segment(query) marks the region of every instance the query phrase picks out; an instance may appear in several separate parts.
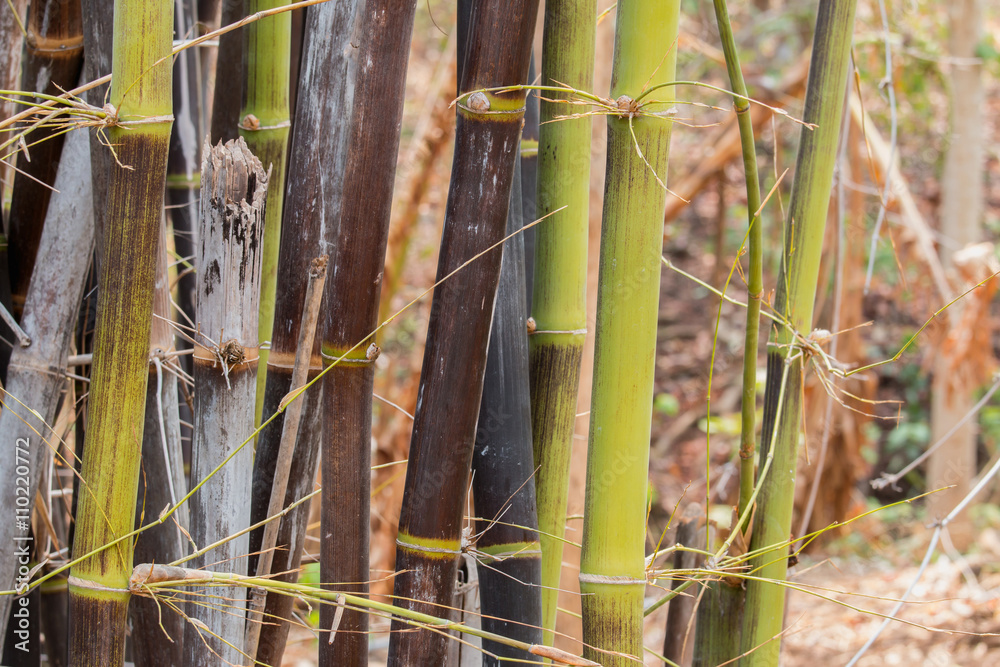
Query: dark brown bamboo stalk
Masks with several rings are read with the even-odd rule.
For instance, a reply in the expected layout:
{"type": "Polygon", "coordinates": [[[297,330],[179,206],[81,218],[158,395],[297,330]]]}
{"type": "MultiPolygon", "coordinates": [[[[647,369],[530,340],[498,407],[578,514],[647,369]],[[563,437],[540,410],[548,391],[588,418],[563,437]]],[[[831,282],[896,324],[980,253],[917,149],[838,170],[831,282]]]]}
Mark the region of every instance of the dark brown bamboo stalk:
{"type": "MultiPolygon", "coordinates": [[[[483,629],[532,644],[542,644],[541,549],[538,538],[531,421],[524,249],[523,235],[519,234],[505,242],[489,346],[475,445],[472,488],[476,513],[476,551],[483,629]]],[[[521,162],[516,161],[507,228],[508,235],[522,228],[521,162]]],[[[491,667],[500,664],[502,658],[532,660],[526,652],[484,639],[483,664],[491,667]]]]}
{"type": "MultiPolygon", "coordinates": [[[[278,264],[275,314],[265,393],[263,416],[266,420],[276,412],[282,398],[289,392],[308,276],[302,269],[302,258],[328,252],[338,224],[347,142],[347,124],[340,121],[351,107],[358,50],[350,44],[357,29],[363,3],[356,0],[313,5],[308,13],[299,93],[302,104],[296,106],[284,205],[283,226],[278,264]]],[[[322,416],[321,391],[319,385],[304,394],[303,419],[296,442],[284,506],[298,500],[313,489],[319,449],[322,416]]],[[[255,456],[251,516],[254,523],[266,518],[284,419],[283,413],[260,432],[255,456]]],[[[281,522],[271,572],[288,572],[276,578],[295,582],[304,540],[309,508],[302,506],[281,522]]],[[[287,622],[274,622],[262,626],[256,659],[266,664],[280,664],[289,627],[287,622]]],[[[291,618],[293,598],[283,595],[268,595],[264,614],[271,620],[291,618]]],[[[318,339],[312,353],[309,376],[311,380],[321,369],[318,339]]],[[[263,531],[250,533],[250,552],[259,550],[263,531]]],[[[250,558],[250,572],[256,572],[257,557],[250,558]]]]}
{"type": "MultiPolygon", "coordinates": [[[[243,28],[230,31],[220,36],[217,54],[213,93],[210,132],[211,140],[226,142],[235,139],[238,135],[239,116],[242,105],[243,67],[243,28]]],[[[221,26],[229,25],[243,18],[245,5],[243,0],[221,0],[221,26]]]]}
{"type": "MultiPolygon", "coordinates": [[[[333,248],[331,275],[326,285],[322,353],[324,365],[342,358],[324,378],[324,406],[322,534],[339,536],[321,541],[321,580],[328,589],[364,594],[368,593],[372,397],[377,346],[369,348],[368,336],[376,328],[402,116],[406,72],[416,1],[368,0],[361,24],[360,62],[353,101],[345,176],[340,224],[333,248]]],[[[368,613],[323,605],[320,615],[320,629],[329,629],[338,615],[342,614],[336,635],[320,635],[320,666],[368,665],[368,613]]]]}
{"type": "MultiPolygon", "coordinates": [[[[188,492],[184,473],[178,405],[177,373],[179,369],[176,358],[171,355],[175,348],[173,332],[170,323],[171,308],[167,265],[165,225],[161,225],[159,251],[157,255],[156,282],[153,301],[153,321],[151,326],[149,377],[147,384],[142,450],[142,467],[136,505],[136,527],[151,523],[168,506],[172,506],[188,492]]],[[[177,613],[163,613],[162,606],[152,599],[140,597],[131,602],[133,662],[142,665],[180,665],[183,659],[184,619],[177,613]]],[[[185,540],[180,527],[189,527],[188,506],[184,504],[179,507],[172,520],[147,530],[136,539],[134,560],[138,562],[170,562],[184,555],[185,540]]]]}
{"type": "MultiPolygon", "coordinates": [[[[250,526],[250,480],[253,452],[247,442],[254,430],[254,399],[256,387],[258,301],[267,177],[258,159],[251,154],[242,138],[204,149],[199,258],[198,325],[194,354],[195,418],[190,478],[194,495],[190,498],[191,538],[199,548],[234,534],[250,526]],[[201,485],[224,460],[226,464],[201,485]]],[[[234,590],[232,594],[201,601],[206,605],[190,605],[188,615],[203,622],[209,631],[202,631],[194,624],[187,623],[184,642],[184,665],[248,664],[243,652],[245,591],[234,590]]],[[[240,574],[247,572],[248,535],[243,535],[227,542],[198,559],[199,567],[216,562],[215,569],[240,574]]]]}
{"type": "MultiPolygon", "coordinates": [[[[84,54],[83,76],[88,82],[111,73],[112,61],[113,15],[113,3],[102,0],[82,0],[83,20],[84,54]]],[[[108,183],[110,168],[113,163],[113,155],[100,142],[94,141],[91,145],[91,171],[95,228],[98,248],[100,248],[107,201],[108,183]]],[[[85,93],[84,97],[89,104],[102,107],[108,95],[109,85],[102,85],[85,93]]],[[[98,253],[97,264],[102,260],[98,253]]]]}
{"type": "MultiPolygon", "coordinates": [[[[403,606],[439,614],[451,603],[460,548],[460,534],[482,390],[488,339],[502,255],[498,249],[487,253],[434,291],[397,540],[395,592],[403,606]]],[[[526,79],[537,12],[537,0],[485,0],[477,4],[470,18],[467,57],[460,60],[460,89],[464,95],[458,105],[455,153],[437,272],[438,280],[503,238],[524,110],[524,91],[499,95],[478,89],[520,84],[526,79]]],[[[389,654],[389,665],[441,664],[448,638],[426,631],[402,633],[403,626],[394,622],[389,654]]]]}
{"type": "MultiPolygon", "coordinates": [[[[18,316],[23,308],[48,206],[65,137],[47,129],[39,129],[28,135],[30,158],[22,152],[18,157],[8,226],[9,266],[14,314],[18,316]]],[[[77,84],[83,61],[83,42],[80,0],[35,0],[30,3],[26,26],[27,34],[22,81],[31,90],[48,94],[57,94],[77,84]]]]}
{"type": "MultiPolygon", "coordinates": [[[[198,216],[199,171],[201,162],[202,126],[202,97],[200,55],[203,49],[196,48],[183,51],[174,60],[173,97],[175,121],[171,133],[168,166],[166,198],[169,206],[168,212],[172,223],[174,248],[177,255],[184,260],[178,266],[178,281],[177,302],[179,309],[189,317],[193,317],[195,311],[197,280],[193,267],[197,244],[196,232],[198,216]]],[[[195,0],[176,0],[174,12],[174,39],[189,39],[197,36],[195,0]]],[[[190,365],[185,365],[186,370],[190,371],[190,365]]]]}

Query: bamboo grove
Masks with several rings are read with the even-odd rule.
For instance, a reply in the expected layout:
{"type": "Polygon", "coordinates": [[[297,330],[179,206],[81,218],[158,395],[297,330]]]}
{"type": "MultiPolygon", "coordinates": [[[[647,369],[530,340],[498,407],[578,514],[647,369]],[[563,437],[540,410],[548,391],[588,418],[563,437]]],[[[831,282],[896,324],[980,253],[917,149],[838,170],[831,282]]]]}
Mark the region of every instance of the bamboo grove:
{"type": "Polygon", "coordinates": [[[414,24],[423,3],[376,0],[115,0],[35,0],[2,5],[0,26],[25,49],[3,50],[3,157],[13,166],[0,253],[0,302],[10,317],[0,327],[0,453],[16,463],[0,481],[0,507],[19,520],[0,527],[0,633],[10,649],[27,640],[54,665],[279,665],[306,603],[316,606],[314,654],[318,665],[368,665],[373,628],[389,626],[388,665],[447,665],[458,641],[477,647],[485,664],[632,665],[645,656],[644,618],[665,603],[679,609],[685,585],[704,592],[692,639],[695,665],[777,665],[781,640],[805,357],[848,78],[855,0],[819,0],[803,118],[799,154],[786,215],[760,194],[751,109],[725,0],[713,2],[731,88],[708,91],[738,116],[749,210],[744,220],[748,257],[738,503],[730,533],[687,545],[707,564],[685,567],[686,582],[662,593],[671,573],[647,536],[650,448],[661,287],[671,138],[693,82],[676,81],[681,0],[617,2],[610,90],[594,90],[595,33],[600,9],[594,0],[548,0],[540,17],[538,0],[458,0],[452,107],[454,148],[434,279],[415,296],[429,313],[405,465],[391,573],[375,573],[372,560],[373,432],[382,337],[401,317],[383,307],[399,280],[391,226],[414,24]],[[595,318],[587,320],[587,274],[592,130],[608,135],[595,318]],[[579,413],[589,413],[583,532],[566,529],[571,461],[579,413]],[[558,628],[565,554],[579,547],[582,636],[565,645],[558,628]],[[762,254],[766,236],[785,238],[775,300],[763,308],[762,254]],[[762,310],[771,324],[761,436],[757,436],[755,387],[762,310]],[[471,566],[478,573],[480,608],[464,616],[456,592],[471,566]],[[579,402],[585,340],[595,335],[591,405],[579,402]],[[51,499],[58,470],[72,471],[72,490],[51,499]],[[306,560],[318,560],[318,583],[300,581],[306,560]]]}

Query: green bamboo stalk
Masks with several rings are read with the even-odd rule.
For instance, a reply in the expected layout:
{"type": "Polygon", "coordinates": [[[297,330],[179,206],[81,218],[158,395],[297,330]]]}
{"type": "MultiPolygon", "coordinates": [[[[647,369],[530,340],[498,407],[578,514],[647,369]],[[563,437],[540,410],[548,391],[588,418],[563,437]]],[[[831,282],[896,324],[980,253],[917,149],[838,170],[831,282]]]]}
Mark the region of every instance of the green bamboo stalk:
{"type": "MultiPolygon", "coordinates": [[[[740,133],[747,195],[749,263],[747,282],[747,307],[742,384],[740,464],[740,485],[738,516],[746,518],[755,483],[756,423],[756,383],[760,309],[763,288],[762,271],[762,227],[760,216],[761,199],[750,105],[730,20],[726,0],[714,0],[717,22],[732,89],[738,95],[733,98],[740,133]]],[[[742,620],[743,588],[732,585],[729,580],[716,580],[708,583],[697,613],[695,660],[698,666],[720,664],[736,658],[739,653],[739,630],[742,620]]],[[[733,531],[745,529],[742,525],[732,527],[733,531]]]]}
{"type": "MultiPolygon", "coordinates": [[[[542,553],[542,620],[546,645],[553,642],[562,560],[570,462],[575,425],[580,371],[587,326],[586,311],[591,125],[590,116],[572,120],[554,121],[557,116],[573,112],[571,106],[552,102],[541,102],[536,193],[537,216],[553,215],[536,230],[531,314],[536,326],[530,337],[530,373],[537,505],[542,553]]],[[[566,84],[580,90],[592,90],[597,9],[595,0],[559,0],[545,3],[542,67],[542,86],[566,84]]],[[[546,93],[552,99],[566,99],[567,95],[546,93]]]]}
{"type": "MultiPolygon", "coordinates": [[[[397,539],[395,593],[405,606],[430,614],[451,605],[457,570],[467,486],[482,391],[488,341],[502,253],[489,251],[463,270],[461,278],[448,281],[434,290],[397,539]]],[[[460,92],[456,130],[456,146],[437,273],[438,280],[503,238],[524,110],[524,90],[500,94],[480,91],[486,87],[519,85],[526,79],[538,0],[482,0],[471,13],[464,62],[460,61],[460,92]]],[[[392,634],[389,652],[390,666],[442,664],[447,647],[447,636],[424,631],[392,634]]]]}
{"type": "Polygon", "coordinates": [[[762,226],[760,218],[761,197],[750,105],[731,24],[726,0],[714,0],[716,16],[732,88],[735,95],[733,99],[740,134],[747,195],[749,267],[747,285],[748,295],[742,384],[739,511],[742,516],[747,507],[754,485],[756,414],[756,379],[760,308],[763,289],[762,267],[763,245],[762,226]]]}
{"type": "MultiPolygon", "coordinates": [[[[261,279],[258,331],[258,338],[262,344],[257,381],[255,423],[259,424],[262,416],[269,348],[262,345],[271,340],[274,317],[278,255],[280,242],[285,176],[285,162],[290,126],[289,99],[289,79],[291,32],[291,12],[283,12],[255,22],[244,29],[243,47],[245,84],[239,131],[250,149],[271,172],[267,200],[261,279]]],[[[289,0],[246,0],[246,14],[286,6],[289,0]]]]}
{"type": "Polygon", "coordinates": [[[751,652],[742,663],[753,667],[778,664],[786,589],[779,584],[787,577],[785,549],[772,546],[786,543],[790,535],[801,412],[802,354],[794,354],[795,333],[807,336],[811,328],[816,287],[845,96],[856,2],[852,0],[822,0],[819,6],[803,120],[818,127],[802,131],[785,231],[782,267],[776,298],[776,311],[789,325],[773,327],[764,408],[781,398],[780,378],[789,366],[781,409],[766,410],[762,437],[761,460],[769,456],[774,460],[757,500],[750,550],[762,550],[749,564],[757,578],[747,582],[741,650],[751,652]]]}
{"type": "Polygon", "coordinates": [[[601,246],[595,354],[583,544],[580,579],[586,657],[602,661],[605,666],[631,665],[643,655],[642,631],[643,599],[646,584],[644,554],[650,435],[662,241],[662,225],[666,193],[658,175],[666,175],[671,123],[655,113],[665,111],[673,98],[672,86],[663,87],[649,95],[647,113],[635,111],[635,103],[650,87],[674,81],[680,0],[661,3],[627,0],[618,4],[611,96],[624,112],[618,116],[608,116],[608,156],[601,246]]]}
{"type": "MultiPolygon", "coordinates": [[[[76,553],[88,553],[133,530],[146,387],[154,276],[171,124],[171,79],[172,3],[168,0],[117,0],[114,13],[114,75],[110,98],[120,122],[143,121],[136,125],[107,127],[107,136],[120,162],[133,168],[113,168],[110,177],[105,225],[103,229],[97,317],[89,400],[88,440],[84,455],[74,546],[76,553]]],[[[123,664],[128,598],[127,585],[132,563],[132,544],[128,541],[77,563],[70,571],[70,654],[72,663],[81,667],[123,664]]]]}

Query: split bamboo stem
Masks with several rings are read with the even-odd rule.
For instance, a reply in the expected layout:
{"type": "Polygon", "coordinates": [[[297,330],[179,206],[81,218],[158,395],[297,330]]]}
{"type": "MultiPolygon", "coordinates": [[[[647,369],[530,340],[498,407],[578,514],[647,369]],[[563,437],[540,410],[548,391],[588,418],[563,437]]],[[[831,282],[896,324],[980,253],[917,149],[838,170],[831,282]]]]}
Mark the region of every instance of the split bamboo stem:
{"type": "MultiPolygon", "coordinates": [[[[198,483],[238,449],[234,457],[190,498],[191,538],[195,545],[210,543],[250,526],[252,450],[241,445],[254,433],[253,407],[256,388],[258,299],[265,205],[268,176],[241,138],[223,145],[205,146],[203,153],[199,265],[198,315],[194,349],[195,417],[190,476],[198,483]]],[[[188,615],[207,626],[207,632],[190,623],[186,626],[184,647],[185,665],[246,664],[242,651],[245,626],[243,612],[244,598],[242,593],[233,599],[213,600],[189,608],[188,615]]],[[[243,534],[196,560],[200,566],[216,563],[224,570],[240,574],[247,572],[248,534],[243,534]]]]}
{"type": "MultiPolygon", "coordinates": [[[[464,270],[460,280],[450,280],[434,290],[397,539],[395,594],[410,609],[431,613],[451,605],[461,547],[461,530],[483,382],[490,325],[500,270],[501,252],[488,252],[464,270]]],[[[538,0],[484,1],[476,4],[468,30],[466,57],[459,60],[460,87],[455,153],[437,272],[439,279],[504,237],[515,161],[519,152],[519,138],[524,109],[524,90],[501,94],[471,91],[520,84],[526,79],[538,0]]],[[[389,665],[441,664],[447,649],[447,637],[424,631],[391,634],[389,665]]]]}
{"type": "MultiPolygon", "coordinates": [[[[255,424],[261,423],[264,400],[268,351],[264,344],[271,340],[274,317],[278,255],[280,242],[285,178],[285,160],[290,129],[289,100],[289,82],[291,27],[291,13],[287,11],[252,23],[244,29],[243,52],[245,82],[239,130],[251,151],[270,172],[267,210],[264,233],[258,329],[258,339],[262,344],[257,381],[255,424]]],[[[245,15],[288,5],[287,0],[246,0],[245,15]]]]}
{"type": "MultiPolygon", "coordinates": [[[[552,219],[536,230],[532,307],[531,314],[536,327],[530,335],[532,416],[535,464],[538,469],[536,487],[542,558],[542,618],[546,645],[553,642],[563,556],[571,452],[576,423],[579,378],[587,327],[586,298],[588,245],[591,117],[556,121],[556,117],[572,113],[572,106],[551,101],[541,102],[536,200],[538,215],[552,214],[552,219]]],[[[562,83],[582,91],[593,89],[597,7],[595,0],[560,0],[546,3],[543,38],[542,85],[557,86],[562,83]]],[[[564,94],[551,94],[551,99],[568,99],[564,94]]]]}
{"type": "MultiPolygon", "coordinates": [[[[285,190],[283,224],[277,268],[277,293],[262,417],[270,418],[292,388],[291,384],[308,276],[302,269],[302,258],[330,251],[339,220],[349,124],[331,121],[350,114],[359,50],[350,44],[359,24],[363,4],[358,0],[324,3],[310,8],[306,18],[306,33],[299,87],[300,103],[296,109],[285,190]]],[[[312,491],[319,453],[323,409],[321,385],[310,389],[304,397],[303,416],[295,446],[284,503],[286,507],[312,491]]],[[[253,481],[252,521],[256,523],[267,517],[285,415],[282,411],[258,435],[253,481]]],[[[296,582],[310,508],[302,506],[280,524],[271,570],[279,573],[277,580],[296,582]]],[[[257,659],[266,664],[280,664],[284,649],[292,613],[292,598],[280,595],[268,595],[264,614],[270,621],[261,628],[257,659]]],[[[313,380],[322,369],[319,335],[311,352],[308,379],[313,380]]],[[[259,551],[263,530],[255,530],[250,535],[250,552],[259,551]]],[[[257,557],[251,557],[249,571],[256,572],[257,557]]]]}
{"type": "Polygon", "coordinates": [[[608,156],[601,242],[593,389],[587,469],[587,487],[580,579],[585,655],[608,666],[631,665],[643,655],[643,599],[646,580],[644,555],[649,451],[658,312],[662,224],[666,192],[659,178],[666,174],[671,130],[670,120],[654,114],[667,111],[674,92],[669,84],[650,93],[657,102],[644,114],[631,114],[632,103],[653,87],[674,81],[680,1],[649,3],[638,0],[618,4],[611,95],[623,109],[621,116],[608,115],[608,156]]]}
{"type": "MultiPolygon", "coordinates": [[[[416,4],[415,0],[368,0],[361,18],[359,64],[351,111],[340,220],[333,245],[331,275],[326,284],[322,350],[323,364],[338,363],[327,371],[323,385],[323,429],[321,534],[338,538],[321,540],[320,575],[323,586],[365,595],[368,591],[370,526],[372,393],[378,348],[374,336],[365,341],[378,324],[379,295],[383,276],[404,98],[406,72],[416,4]]],[[[320,635],[320,666],[367,666],[368,656],[368,614],[326,606],[320,609],[320,626],[324,631],[337,625],[339,632],[320,635]]]]}
{"type": "MultiPolygon", "coordinates": [[[[533,644],[542,643],[541,550],[538,537],[534,466],[532,450],[524,247],[523,234],[516,234],[523,227],[520,162],[516,161],[507,226],[508,239],[505,245],[489,343],[473,460],[472,488],[476,513],[475,544],[483,629],[533,644]]],[[[502,660],[531,660],[531,655],[485,640],[483,666],[499,666],[502,660]]]]}
{"type": "MultiPolygon", "coordinates": [[[[89,166],[89,137],[85,131],[68,136],[55,186],[58,191],[51,199],[37,257],[40,269],[28,289],[21,324],[33,341],[31,346],[15,348],[12,355],[0,413],[0,447],[12,457],[11,474],[0,476],[0,497],[9,520],[0,525],[0,588],[10,590],[17,585],[18,548],[31,544],[23,539],[27,532],[18,529],[31,521],[31,512],[48,451],[58,448],[58,440],[46,425],[54,423],[61,393],[68,380],[57,370],[65,368],[84,284],[82,280],[92,255],[94,229],[89,166]],[[27,477],[28,488],[15,488],[20,477],[27,477]]],[[[3,637],[14,596],[0,595],[0,637],[3,637]]]]}
{"type": "MultiPolygon", "coordinates": [[[[105,130],[119,162],[132,168],[114,168],[110,174],[105,224],[100,240],[99,288],[88,411],[87,442],[83,460],[73,549],[78,553],[91,553],[133,529],[142,435],[156,257],[162,208],[171,117],[171,73],[172,3],[167,0],[117,0],[114,13],[114,75],[110,97],[119,121],[144,120],[126,129],[116,123],[105,130]]],[[[79,562],[70,570],[70,654],[72,663],[81,667],[123,664],[128,599],[127,582],[132,561],[132,543],[126,541],[79,562]]]]}
{"type": "Polygon", "coordinates": [[[856,4],[854,0],[820,0],[803,119],[817,126],[814,130],[803,128],[785,229],[782,266],[774,310],[789,326],[774,326],[768,358],[768,373],[760,460],[771,459],[770,472],[757,498],[750,549],[760,553],[749,561],[754,578],[747,582],[741,649],[748,654],[743,663],[752,667],[778,664],[786,589],[780,583],[787,577],[786,549],[772,546],[787,544],[791,529],[797,453],[800,435],[803,353],[796,353],[797,335],[807,336],[811,328],[816,288],[845,97],[856,4]],[[787,384],[782,391],[782,377],[787,374],[787,384]]]}

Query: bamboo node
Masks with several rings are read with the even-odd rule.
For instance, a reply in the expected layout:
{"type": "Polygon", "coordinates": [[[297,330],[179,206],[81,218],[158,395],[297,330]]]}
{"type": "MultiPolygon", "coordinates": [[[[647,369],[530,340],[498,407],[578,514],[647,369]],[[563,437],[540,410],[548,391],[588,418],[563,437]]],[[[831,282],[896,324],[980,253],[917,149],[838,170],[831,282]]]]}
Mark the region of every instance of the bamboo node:
{"type": "Polygon", "coordinates": [[[468,106],[470,110],[477,112],[484,112],[489,110],[491,105],[487,96],[481,92],[476,92],[468,97],[468,106]]]}
{"type": "Polygon", "coordinates": [[[258,118],[253,114],[247,114],[242,120],[240,124],[240,129],[249,130],[256,130],[260,129],[260,123],[258,118]]]}
{"type": "Polygon", "coordinates": [[[537,324],[534,318],[530,317],[527,320],[527,333],[530,334],[535,333],[537,328],[537,324]]]}
{"type": "Polygon", "coordinates": [[[624,118],[633,118],[638,114],[639,108],[638,102],[628,95],[621,95],[615,102],[616,107],[620,113],[619,115],[624,118]]]}

